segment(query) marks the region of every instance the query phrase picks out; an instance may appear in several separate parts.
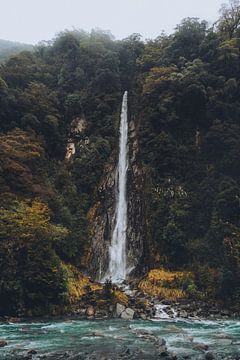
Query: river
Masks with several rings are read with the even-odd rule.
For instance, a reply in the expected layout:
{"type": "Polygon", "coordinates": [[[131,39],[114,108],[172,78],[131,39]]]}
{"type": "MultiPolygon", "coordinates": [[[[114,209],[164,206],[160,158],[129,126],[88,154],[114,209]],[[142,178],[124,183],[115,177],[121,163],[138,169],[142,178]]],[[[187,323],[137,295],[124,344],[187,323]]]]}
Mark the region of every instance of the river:
{"type": "Polygon", "coordinates": [[[240,357],[240,321],[214,321],[208,320],[204,321],[176,320],[131,321],[117,320],[70,320],[28,323],[0,324],[0,339],[7,341],[8,345],[0,349],[0,359],[22,359],[30,349],[36,350],[37,354],[32,356],[33,359],[63,359],[67,358],[76,359],[155,359],[159,358],[157,349],[152,339],[164,338],[169,351],[175,352],[180,358],[189,355],[191,359],[205,359],[206,352],[197,348],[199,343],[208,345],[208,352],[214,353],[217,359],[236,358],[240,357]]]}

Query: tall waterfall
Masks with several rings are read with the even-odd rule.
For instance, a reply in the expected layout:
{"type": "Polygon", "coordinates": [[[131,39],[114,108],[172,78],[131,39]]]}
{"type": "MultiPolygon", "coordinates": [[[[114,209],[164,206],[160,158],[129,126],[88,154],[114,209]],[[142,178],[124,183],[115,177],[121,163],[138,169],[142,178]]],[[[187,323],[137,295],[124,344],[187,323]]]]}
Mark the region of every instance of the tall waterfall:
{"type": "Polygon", "coordinates": [[[108,275],[111,276],[112,281],[118,283],[122,282],[126,277],[128,273],[127,266],[127,252],[126,245],[127,237],[126,239],[127,231],[127,189],[126,191],[127,183],[128,157],[128,125],[127,110],[128,112],[127,101],[128,94],[126,90],[123,96],[121,115],[119,147],[119,155],[117,172],[118,172],[117,180],[116,197],[115,220],[115,225],[109,250],[109,268],[108,275]]]}

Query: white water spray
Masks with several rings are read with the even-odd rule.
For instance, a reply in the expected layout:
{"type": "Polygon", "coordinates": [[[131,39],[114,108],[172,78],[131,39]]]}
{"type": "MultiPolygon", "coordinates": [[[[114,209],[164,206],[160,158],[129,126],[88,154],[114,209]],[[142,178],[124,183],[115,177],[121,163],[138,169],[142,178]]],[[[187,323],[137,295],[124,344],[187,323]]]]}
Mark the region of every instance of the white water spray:
{"type": "Polygon", "coordinates": [[[117,180],[116,197],[115,220],[115,225],[109,250],[109,269],[108,274],[114,283],[120,283],[125,279],[128,274],[127,265],[127,251],[126,247],[127,237],[127,190],[126,191],[127,183],[128,157],[128,137],[127,98],[128,94],[126,90],[123,96],[120,129],[119,152],[118,169],[117,167],[118,175],[117,180]]]}

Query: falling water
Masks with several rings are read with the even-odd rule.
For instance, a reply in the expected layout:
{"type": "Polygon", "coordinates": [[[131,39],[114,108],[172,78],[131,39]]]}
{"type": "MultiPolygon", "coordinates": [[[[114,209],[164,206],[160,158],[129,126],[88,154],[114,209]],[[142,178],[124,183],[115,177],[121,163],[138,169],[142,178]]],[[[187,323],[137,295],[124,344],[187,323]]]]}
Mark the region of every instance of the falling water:
{"type": "Polygon", "coordinates": [[[127,98],[128,94],[126,90],[123,96],[121,116],[119,148],[118,173],[118,178],[116,192],[115,224],[110,247],[109,250],[109,276],[111,276],[112,281],[118,283],[122,282],[126,277],[128,272],[127,269],[126,237],[127,227],[127,201],[126,190],[127,180],[128,158],[128,134],[127,103],[127,98]]]}

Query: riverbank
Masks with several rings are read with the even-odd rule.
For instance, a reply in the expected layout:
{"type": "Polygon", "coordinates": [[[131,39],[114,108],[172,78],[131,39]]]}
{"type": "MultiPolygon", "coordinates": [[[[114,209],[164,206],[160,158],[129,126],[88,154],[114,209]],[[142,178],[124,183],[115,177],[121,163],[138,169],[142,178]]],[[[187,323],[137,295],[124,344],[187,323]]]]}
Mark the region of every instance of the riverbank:
{"type": "Polygon", "coordinates": [[[117,292],[117,296],[109,298],[104,297],[103,291],[93,292],[89,292],[78,301],[68,306],[63,314],[53,315],[49,314],[38,317],[36,316],[0,316],[0,323],[4,323],[9,324],[23,322],[38,322],[41,318],[43,321],[65,319],[82,320],[103,320],[110,319],[137,320],[150,320],[154,319],[165,320],[179,320],[183,319],[196,320],[240,320],[240,309],[226,307],[217,302],[193,300],[189,299],[178,299],[177,301],[165,300],[160,300],[156,297],[151,297],[139,292],[134,291],[127,289],[127,294],[122,290],[117,292]]]}

